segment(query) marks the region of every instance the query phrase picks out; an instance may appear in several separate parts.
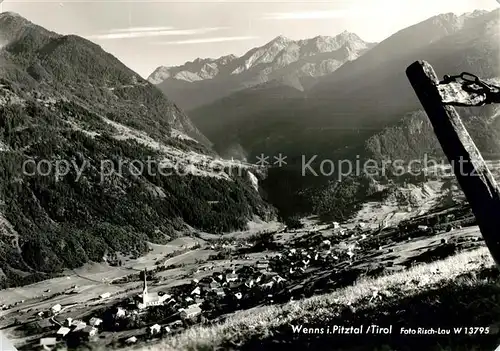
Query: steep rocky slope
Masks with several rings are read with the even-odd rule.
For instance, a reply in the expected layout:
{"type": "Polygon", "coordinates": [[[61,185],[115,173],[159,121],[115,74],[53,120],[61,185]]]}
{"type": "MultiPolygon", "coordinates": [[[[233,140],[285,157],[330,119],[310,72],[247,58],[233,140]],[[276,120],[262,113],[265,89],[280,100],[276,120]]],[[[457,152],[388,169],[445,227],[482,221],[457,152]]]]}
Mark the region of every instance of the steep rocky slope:
{"type": "Polygon", "coordinates": [[[255,186],[255,178],[262,178],[262,171],[256,167],[222,160],[207,146],[209,142],[193,125],[187,116],[150,83],[143,79],[97,45],[76,36],[62,36],[48,31],[15,14],[4,13],[0,15],[0,33],[5,44],[0,51],[0,224],[0,286],[23,284],[50,276],[66,268],[74,268],[90,260],[99,261],[106,255],[115,252],[138,255],[147,251],[146,241],[163,243],[192,228],[217,233],[244,228],[248,220],[257,215],[264,219],[273,216],[273,210],[263,202],[255,186]]]}
{"type": "MultiPolygon", "coordinates": [[[[365,144],[367,157],[377,160],[401,160],[407,162],[414,160],[434,159],[445,160],[445,156],[436,137],[431,124],[424,111],[416,111],[408,114],[399,122],[386,128],[368,139],[365,144]]],[[[461,108],[457,109],[469,133],[485,159],[500,159],[500,127],[497,119],[487,119],[492,115],[498,114],[499,108],[495,106],[481,108],[461,108]]]]}
{"type": "Polygon", "coordinates": [[[47,89],[61,96],[76,96],[84,102],[91,103],[102,112],[120,110],[117,118],[157,136],[170,134],[172,127],[208,145],[208,142],[179,108],[144,79],[121,63],[118,59],[102,50],[99,46],[85,39],[73,35],[63,36],[47,31],[16,14],[4,13],[0,17],[0,39],[4,44],[0,56],[0,71],[3,77],[32,88],[37,87],[42,93],[47,89]]]}

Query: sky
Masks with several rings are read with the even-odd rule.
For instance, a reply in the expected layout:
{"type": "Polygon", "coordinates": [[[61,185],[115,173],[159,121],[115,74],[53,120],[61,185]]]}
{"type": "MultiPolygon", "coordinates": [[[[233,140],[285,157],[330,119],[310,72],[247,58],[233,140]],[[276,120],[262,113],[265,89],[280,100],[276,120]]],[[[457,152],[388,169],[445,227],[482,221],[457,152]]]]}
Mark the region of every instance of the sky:
{"type": "Polygon", "coordinates": [[[77,34],[95,42],[145,78],[157,67],[179,65],[197,58],[218,57],[229,54],[242,55],[253,47],[260,46],[280,35],[295,39],[311,38],[320,35],[334,36],[346,30],[358,34],[364,41],[379,42],[401,29],[438,14],[452,12],[460,14],[478,9],[492,10],[499,7],[500,0],[384,0],[276,1],[200,0],[196,1],[104,0],[74,1],[5,0],[0,5],[2,11],[14,11],[33,22],[53,31],[63,34],[77,34]]]}

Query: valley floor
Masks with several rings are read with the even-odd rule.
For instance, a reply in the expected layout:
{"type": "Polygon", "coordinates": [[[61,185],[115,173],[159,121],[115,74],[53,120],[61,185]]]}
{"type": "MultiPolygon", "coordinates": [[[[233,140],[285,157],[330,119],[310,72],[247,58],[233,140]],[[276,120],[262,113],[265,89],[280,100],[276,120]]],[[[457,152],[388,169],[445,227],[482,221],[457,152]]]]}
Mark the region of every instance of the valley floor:
{"type": "MultiPolygon", "coordinates": [[[[305,349],[325,349],[321,343],[330,345],[330,349],[373,350],[373,344],[380,350],[438,350],[435,338],[400,335],[400,327],[431,327],[447,329],[470,327],[487,328],[471,336],[448,336],[443,345],[453,346],[455,341],[482,349],[487,345],[499,344],[498,323],[500,292],[498,274],[486,249],[480,233],[464,204],[439,210],[435,207],[440,203],[439,184],[435,185],[436,192],[429,187],[418,208],[411,211],[391,203],[367,204],[353,221],[339,224],[319,222],[314,218],[303,219],[304,228],[287,230],[279,223],[253,222],[248,231],[216,237],[207,233],[178,238],[166,245],[150,245],[150,252],[142,257],[122,257],[122,266],[112,266],[106,263],[93,263],[79,269],[66,272],[64,276],[22,287],[0,291],[0,300],[5,307],[0,313],[0,329],[19,349],[30,350],[37,346],[41,337],[53,335],[68,317],[88,321],[92,317],[102,317],[118,305],[130,309],[127,319],[150,318],[135,326],[101,329],[95,338],[81,344],[82,349],[102,350],[128,347],[125,340],[136,336],[134,347],[149,350],[177,350],[236,349],[241,350],[290,348],[291,343],[305,349]],[[152,309],[146,317],[134,312],[128,301],[142,292],[142,283],[139,274],[145,267],[153,274],[149,286],[149,292],[169,292],[177,301],[179,307],[186,307],[188,298],[202,280],[238,272],[238,281],[221,283],[226,297],[217,300],[202,286],[202,294],[196,297],[202,307],[202,318],[193,323],[179,320],[179,311],[167,316],[160,306],[152,309]],[[306,334],[294,331],[292,327],[323,328],[337,326],[354,327],[364,325],[365,330],[373,324],[384,328],[393,325],[391,335],[371,335],[353,338],[349,335],[306,334]],[[149,336],[149,327],[155,323],[172,327],[170,332],[149,336]],[[63,309],[48,318],[47,313],[57,303],[63,309]],[[426,228],[437,217],[446,223],[426,228]],[[40,323],[47,325],[40,330],[32,326],[40,323]],[[402,348],[410,340],[413,348],[402,348]]],[[[412,187],[413,193],[421,191],[412,187]]]]}

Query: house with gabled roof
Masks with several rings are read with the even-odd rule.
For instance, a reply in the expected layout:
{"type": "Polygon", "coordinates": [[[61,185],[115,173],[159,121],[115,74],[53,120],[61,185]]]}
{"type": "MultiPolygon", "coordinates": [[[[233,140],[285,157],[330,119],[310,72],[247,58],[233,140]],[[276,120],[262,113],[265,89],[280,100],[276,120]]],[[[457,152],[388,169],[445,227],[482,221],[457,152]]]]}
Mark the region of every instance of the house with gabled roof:
{"type": "Polygon", "coordinates": [[[161,329],[161,326],[159,324],[155,324],[151,326],[148,329],[148,330],[151,335],[155,334],[160,333],[161,329]]]}
{"type": "Polygon", "coordinates": [[[92,317],[89,321],[89,324],[92,326],[96,327],[101,325],[103,321],[102,319],[96,317],[92,317]]]}
{"type": "Polygon", "coordinates": [[[90,338],[96,335],[97,335],[98,331],[99,330],[95,327],[91,326],[86,326],[81,332],[86,336],[90,338]]]}
{"type": "Polygon", "coordinates": [[[60,327],[56,333],[58,337],[63,338],[61,337],[65,337],[69,332],[70,334],[71,329],[67,327],[60,327]]]}
{"type": "Polygon", "coordinates": [[[56,337],[44,337],[39,340],[39,346],[44,350],[53,350],[56,346],[58,342],[56,337]]]}
{"type": "Polygon", "coordinates": [[[183,309],[180,311],[180,315],[182,319],[190,319],[194,318],[198,316],[203,312],[198,304],[191,304],[193,305],[189,305],[187,308],[183,309]]]}

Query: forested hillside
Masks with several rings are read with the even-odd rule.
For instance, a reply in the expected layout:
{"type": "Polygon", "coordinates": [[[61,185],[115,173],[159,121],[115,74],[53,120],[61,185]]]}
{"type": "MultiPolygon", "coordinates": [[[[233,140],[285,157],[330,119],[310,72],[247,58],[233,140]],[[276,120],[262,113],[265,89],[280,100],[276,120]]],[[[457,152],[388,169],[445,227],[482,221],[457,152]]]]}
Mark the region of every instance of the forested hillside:
{"type": "Polygon", "coordinates": [[[260,178],[260,171],[249,166],[223,161],[208,147],[209,142],[192,124],[188,117],[159,91],[97,45],[76,36],[62,36],[46,31],[15,14],[5,13],[0,16],[0,33],[7,44],[1,49],[0,122],[0,286],[5,287],[41,279],[67,268],[75,268],[90,260],[100,262],[105,254],[120,252],[126,255],[139,255],[147,250],[147,242],[166,243],[169,239],[198,230],[218,233],[245,228],[248,220],[256,216],[266,219],[273,216],[273,210],[261,199],[249,172],[260,178]]]}

